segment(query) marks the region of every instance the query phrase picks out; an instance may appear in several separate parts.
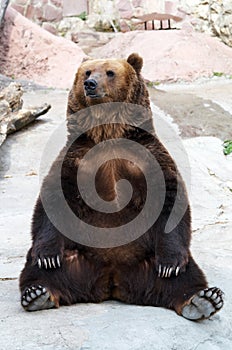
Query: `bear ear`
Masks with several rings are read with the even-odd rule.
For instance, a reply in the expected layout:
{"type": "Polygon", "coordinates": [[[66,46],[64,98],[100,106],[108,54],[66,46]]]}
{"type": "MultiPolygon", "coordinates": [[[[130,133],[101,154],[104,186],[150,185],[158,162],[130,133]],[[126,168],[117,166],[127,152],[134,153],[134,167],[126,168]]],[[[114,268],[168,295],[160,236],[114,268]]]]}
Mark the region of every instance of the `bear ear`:
{"type": "Polygon", "coordinates": [[[143,61],[142,57],[140,57],[137,53],[133,53],[127,58],[127,62],[134,68],[138,75],[140,73],[143,65],[143,61]]]}

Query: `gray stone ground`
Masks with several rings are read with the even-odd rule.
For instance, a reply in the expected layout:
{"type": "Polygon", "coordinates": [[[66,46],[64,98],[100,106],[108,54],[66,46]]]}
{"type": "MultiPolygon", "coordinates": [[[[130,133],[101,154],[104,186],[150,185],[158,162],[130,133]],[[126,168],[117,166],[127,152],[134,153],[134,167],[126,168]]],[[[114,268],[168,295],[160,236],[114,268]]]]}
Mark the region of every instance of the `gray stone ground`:
{"type": "Polygon", "coordinates": [[[46,102],[52,104],[52,109],[33,125],[9,137],[0,149],[0,191],[1,195],[0,208],[0,230],[1,236],[0,257],[0,349],[29,350],[33,349],[52,350],[70,349],[113,350],[154,350],[219,350],[232,349],[232,304],[231,300],[232,288],[232,235],[232,212],[231,208],[232,198],[232,157],[225,157],[222,152],[222,140],[231,138],[232,112],[232,80],[219,79],[188,84],[163,85],[150,92],[154,104],[155,122],[158,132],[172,151],[173,140],[167,139],[170,135],[163,126],[168,124],[182,136],[184,147],[189,157],[191,180],[188,186],[193,212],[193,236],[192,247],[193,255],[208,276],[209,284],[219,286],[224,290],[226,299],[223,310],[208,320],[198,323],[188,321],[176,315],[175,312],[159,308],[133,306],[111,301],[100,304],[84,304],[33,313],[24,312],[20,305],[20,296],[18,288],[18,276],[24,265],[26,252],[30,246],[30,222],[34,204],[39,190],[39,166],[45,144],[56,127],[64,120],[67,97],[67,91],[55,90],[41,90],[27,91],[24,96],[25,105],[46,102]]]}

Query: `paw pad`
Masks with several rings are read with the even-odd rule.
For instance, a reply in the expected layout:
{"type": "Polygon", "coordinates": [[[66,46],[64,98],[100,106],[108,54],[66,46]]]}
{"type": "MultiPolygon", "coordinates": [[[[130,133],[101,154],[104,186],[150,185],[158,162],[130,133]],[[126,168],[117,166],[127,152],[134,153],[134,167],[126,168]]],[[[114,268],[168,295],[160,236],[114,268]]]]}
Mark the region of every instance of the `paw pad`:
{"type": "Polygon", "coordinates": [[[223,304],[223,292],[218,288],[215,287],[211,288],[207,288],[199,292],[192,297],[190,302],[189,304],[184,306],[182,310],[182,316],[183,316],[188,319],[193,320],[197,320],[204,319],[208,318],[217,312],[222,308],[223,304]]]}
{"type": "Polygon", "coordinates": [[[21,299],[21,303],[25,310],[29,311],[33,311],[51,308],[54,307],[54,302],[50,300],[50,294],[45,287],[44,287],[40,285],[35,285],[37,286],[32,286],[28,288],[26,288],[22,295],[21,299]]]}

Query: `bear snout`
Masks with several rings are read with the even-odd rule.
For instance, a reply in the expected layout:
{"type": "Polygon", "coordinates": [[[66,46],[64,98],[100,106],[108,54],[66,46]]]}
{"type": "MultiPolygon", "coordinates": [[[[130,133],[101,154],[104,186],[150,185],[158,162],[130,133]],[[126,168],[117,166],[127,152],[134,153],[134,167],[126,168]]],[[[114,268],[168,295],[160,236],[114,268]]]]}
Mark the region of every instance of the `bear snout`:
{"type": "Polygon", "coordinates": [[[87,97],[89,95],[95,95],[95,91],[98,85],[97,81],[94,79],[88,79],[84,81],[84,88],[86,92],[87,97]]]}

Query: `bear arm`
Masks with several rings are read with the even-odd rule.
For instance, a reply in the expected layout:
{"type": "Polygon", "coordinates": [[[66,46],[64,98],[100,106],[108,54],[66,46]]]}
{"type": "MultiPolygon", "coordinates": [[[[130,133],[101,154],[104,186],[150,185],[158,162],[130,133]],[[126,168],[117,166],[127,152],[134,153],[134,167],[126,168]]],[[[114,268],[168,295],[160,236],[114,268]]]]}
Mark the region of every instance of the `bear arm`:
{"type": "Polygon", "coordinates": [[[189,260],[190,253],[189,249],[191,232],[188,218],[189,214],[189,209],[188,209],[179,224],[170,232],[165,232],[165,225],[161,224],[167,221],[168,217],[162,217],[158,220],[162,223],[157,227],[156,228],[155,253],[156,269],[158,273],[159,277],[169,277],[174,274],[176,276],[180,273],[185,271],[187,264],[189,260]]]}
{"type": "Polygon", "coordinates": [[[49,268],[53,268],[60,267],[63,258],[64,248],[64,238],[58,230],[54,226],[50,221],[45,211],[39,198],[37,202],[36,207],[34,213],[32,227],[32,237],[33,241],[31,253],[32,257],[32,262],[35,266],[36,263],[40,267],[49,268]]]}

